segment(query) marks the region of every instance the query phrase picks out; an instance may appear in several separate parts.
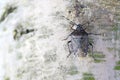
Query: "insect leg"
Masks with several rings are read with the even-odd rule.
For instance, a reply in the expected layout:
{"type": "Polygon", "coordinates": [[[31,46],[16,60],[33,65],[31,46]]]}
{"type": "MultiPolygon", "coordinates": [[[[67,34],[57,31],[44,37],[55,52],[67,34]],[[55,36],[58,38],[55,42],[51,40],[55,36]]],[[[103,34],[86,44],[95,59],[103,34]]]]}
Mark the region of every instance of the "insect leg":
{"type": "Polygon", "coordinates": [[[68,36],[71,36],[73,32],[71,33],[64,39],[62,40],[66,40],[70,37],[68,36]]]}
{"type": "Polygon", "coordinates": [[[95,58],[93,54],[93,47],[92,43],[89,43],[89,44],[92,48],[92,56],[95,61],[95,58]]]}
{"type": "Polygon", "coordinates": [[[71,41],[68,41],[67,46],[68,44],[69,53],[67,57],[68,58],[72,53],[71,49],[69,48],[73,48],[72,43],[70,46],[71,41]]]}
{"type": "Polygon", "coordinates": [[[87,34],[90,35],[101,35],[101,34],[89,33],[87,34]]]}

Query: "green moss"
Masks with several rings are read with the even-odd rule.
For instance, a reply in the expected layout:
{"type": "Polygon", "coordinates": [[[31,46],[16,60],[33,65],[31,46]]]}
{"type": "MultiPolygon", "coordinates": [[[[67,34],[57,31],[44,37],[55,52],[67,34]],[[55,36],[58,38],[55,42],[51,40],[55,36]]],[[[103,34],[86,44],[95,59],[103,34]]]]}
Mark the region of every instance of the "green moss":
{"type": "Polygon", "coordinates": [[[120,65],[118,66],[117,64],[114,68],[114,70],[120,70],[120,65]]]}
{"type": "Polygon", "coordinates": [[[115,63],[118,65],[120,65],[120,60],[117,62],[115,63]]]}
{"type": "Polygon", "coordinates": [[[105,58],[105,55],[103,54],[101,54],[97,53],[99,54],[94,54],[94,57],[97,58],[105,58]]]}
{"type": "MultiPolygon", "coordinates": [[[[94,54],[93,55],[95,59],[94,62],[97,63],[104,62],[105,60],[104,61],[105,55],[104,56],[103,52],[93,52],[94,54]]],[[[90,56],[92,56],[91,53],[90,56]]]]}
{"type": "Polygon", "coordinates": [[[118,31],[118,29],[119,29],[117,24],[116,24],[112,26],[112,30],[114,31],[118,31]]]}
{"type": "Polygon", "coordinates": [[[92,73],[83,73],[83,77],[82,80],[95,80],[95,78],[94,78],[92,73]]]}
{"type": "Polygon", "coordinates": [[[74,66],[70,67],[70,68],[68,72],[68,74],[73,75],[75,75],[79,73],[76,67],[74,66]]]}
{"type": "MultiPolygon", "coordinates": [[[[95,58],[105,58],[105,55],[101,52],[92,52],[95,54],[93,54],[95,58]]],[[[88,56],[93,56],[91,54],[88,56]]]]}
{"type": "Polygon", "coordinates": [[[89,73],[83,73],[83,76],[93,76],[93,74],[89,73]]]}
{"type": "Polygon", "coordinates": [[[120,70],[120,60],[116,62],[116,67],[115,65],[114,70],[120,70]]]}
{"type": "Polygon", "coordinates": [[[105,60],[95,59],[94,62],[97,63],[105,62],[105,60]]]}
{"type": "Polygon", "coordinates": [[[83,80],[95,80],[95,78],[93,77],[84,77],[83,80]]]}

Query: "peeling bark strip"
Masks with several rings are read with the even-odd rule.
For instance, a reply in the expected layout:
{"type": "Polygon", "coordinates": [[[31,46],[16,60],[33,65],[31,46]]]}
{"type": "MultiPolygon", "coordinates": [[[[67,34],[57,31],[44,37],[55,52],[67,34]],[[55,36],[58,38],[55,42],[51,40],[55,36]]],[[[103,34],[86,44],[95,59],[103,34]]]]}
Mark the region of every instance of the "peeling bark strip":
{"type": "Polygon", "coordinates": [[[0,19],[0,22],[4,21],[7,16],[16,10],[17,7],[10,6],[6,8],[2,15],[0,19]]]}
{"type": "Polygon", "coordinates": [[[13,30],[13,38],[14,40],[18,40],[24,35],[31,33],[35,31],[35,29],[24,28],[23,25],[19,24],[20,25],[17,25],[16,29],[13,30]]]}
{"type": "Polygon", "coordinates": [[[26,30],[19,32],[16,30],[14,30],[14,35],[13,36],[14,40],[15,40],[21,37],[22,35],[30,33],[36,31],[33,29],[26,29],[26,30]]]}

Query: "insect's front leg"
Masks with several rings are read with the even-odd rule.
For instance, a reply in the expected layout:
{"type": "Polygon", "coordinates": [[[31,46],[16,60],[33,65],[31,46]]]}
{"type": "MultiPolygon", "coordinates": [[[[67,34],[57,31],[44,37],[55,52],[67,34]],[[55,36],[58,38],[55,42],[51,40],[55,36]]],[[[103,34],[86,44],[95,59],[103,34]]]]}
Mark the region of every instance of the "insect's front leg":
{"type": "Polygon", "coordinates": [[[67,40],[72,34],[74,32],[70,33],[65,39],[62,40],[67,40]]]}
{"type": "Polygon", "coordinates": [[[68,39],[70,35],[69,35],[64,39],[62,40],[67,40],[68,39]]]}

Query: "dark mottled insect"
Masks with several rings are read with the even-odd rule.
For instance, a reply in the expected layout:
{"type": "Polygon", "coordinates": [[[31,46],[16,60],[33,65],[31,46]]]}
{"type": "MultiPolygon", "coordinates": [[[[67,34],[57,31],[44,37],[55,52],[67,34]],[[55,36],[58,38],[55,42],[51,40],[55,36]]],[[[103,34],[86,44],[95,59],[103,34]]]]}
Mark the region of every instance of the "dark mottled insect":
{"type": "Polygon", "coordinates": [[[79,49],[81,51],[83,56],[86,56],[88,52],[88,49],[89,51],[91,45],[92,49],[92,55],[94,58],[93,53],[93,47],[92,43],[89,42],[89,38],[88,35],[92,33],[87,33],[85,30],[85,28],[84,30],[81,24],[77,24],[79,25],[74,25],[73,28],[75,29],[66,39],[70,38],[70,39],[67,43],[69,49],[69,53],[67,57],[69,57],[73,52],[75,56],[79,49]]]}
{"type": "Polygon", "coordinates": [[[73,25],[72,30],[73,28],[73,32],[70,34],[69,34],[67,38],[63,40],[67,40],[69,37],[70,39],[67,43],[69,49],[69,53],[67,57],[68,57],[73,53],[75,56],[78,51],[79,50],[82,54],[82,56],[86,56],[88,52],[90,50],[90,46],[92,50],[91,49],[92,55],[93,59],[94,58],[93,53],[93,46],[91,42],[89,40],[89,35],[102,35],[100,34],[88,33],[84,30],[86,29],[83,29],[83,27],[85,24],[89,24],[91,22],[95,21],[96,19],[100,19],[98,18],[97,18],[93,20],[87,22],[83,24],[77,24],[70,20],[64,16],[61,17],[63,17],[69,21],[71,22],[69,23],[73,25]]]}

